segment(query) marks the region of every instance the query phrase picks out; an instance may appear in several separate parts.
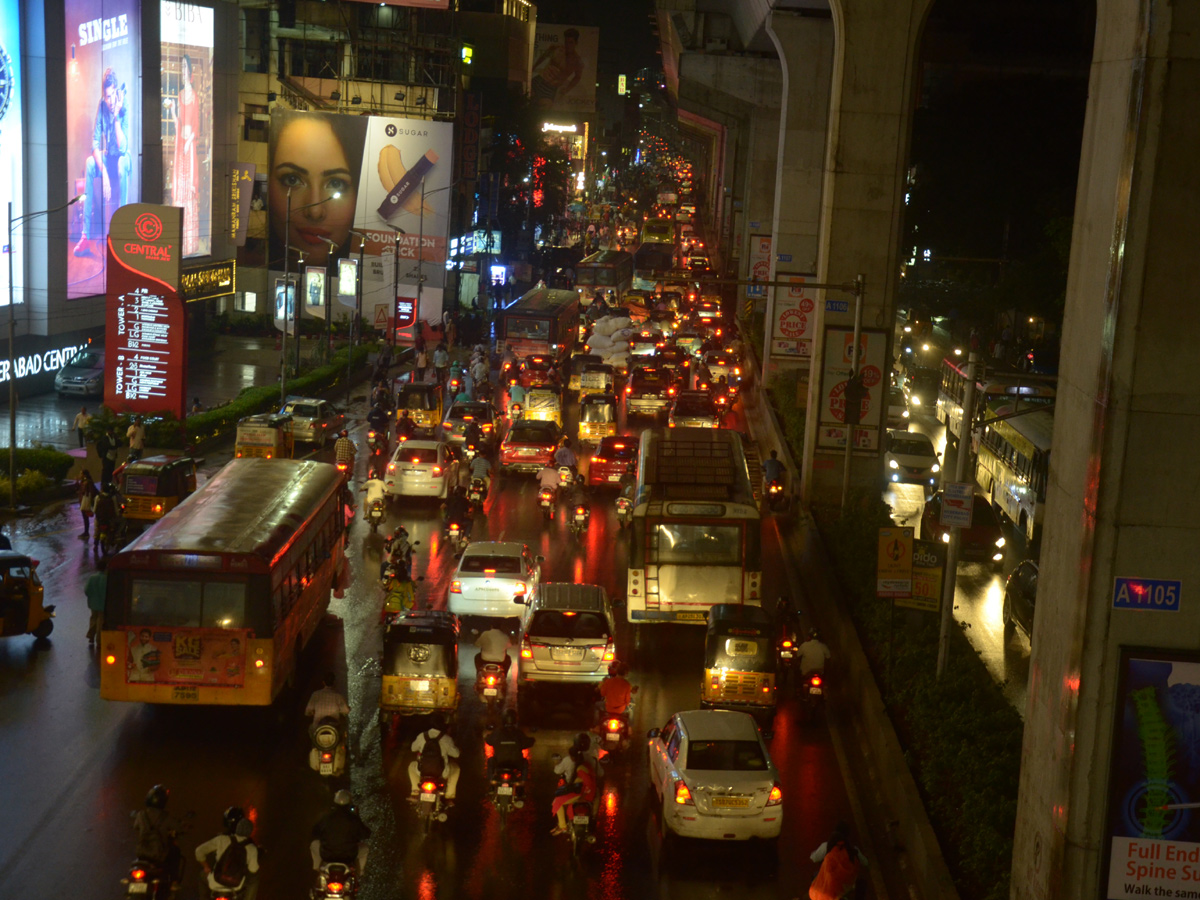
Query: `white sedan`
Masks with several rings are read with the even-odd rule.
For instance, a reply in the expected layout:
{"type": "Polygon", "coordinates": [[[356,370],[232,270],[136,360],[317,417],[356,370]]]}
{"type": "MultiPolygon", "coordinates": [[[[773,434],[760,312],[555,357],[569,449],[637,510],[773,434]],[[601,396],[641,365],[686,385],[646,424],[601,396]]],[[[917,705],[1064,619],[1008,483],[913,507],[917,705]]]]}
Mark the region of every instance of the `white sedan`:
{"type": "Polygon", "coordinates": [[[652,783],[661,805],[661,827],[664,839],[671,833],[684,837],[719,840],[777,839],[782,827],[782,795],[778,775],[753,717],[743,712],[719,710],[677,712],[662,729],[652,729],[648,736],[649,769],[652,783]]]}
{"type": "Polygon", "coordinates": [[[457,482],[459,462],[455,452],[446,442],[431,440],[409,440],[398,445],[387,467],[384,480],[386,493],[390,496],[438,497],[444,499],[457,482]]]}

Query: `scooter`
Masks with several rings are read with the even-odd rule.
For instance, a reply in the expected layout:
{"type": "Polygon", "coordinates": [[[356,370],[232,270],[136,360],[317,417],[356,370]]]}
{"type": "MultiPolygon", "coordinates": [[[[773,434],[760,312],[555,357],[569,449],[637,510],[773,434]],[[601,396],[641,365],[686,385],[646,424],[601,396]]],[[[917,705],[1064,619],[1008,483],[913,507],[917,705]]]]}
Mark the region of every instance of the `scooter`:
{"type": "Polygon", "coordinates": [[[398,545],[401,555],[401,560],[411,576],[412,568],[413,548],[420,542],[416,541],[410,542],[408,538],[408,531],[401,525],[385,539],[383,547],[385,558],[391,559],[394,545],[398,545]]]}
{"type": "Polygon", "coordinates": [[[127,874],[121,881],[125,891],[125,898],[141,898],[141,900],[164,900],[171,894],[169,881],[163,868],[154,864],[139,859],[131,865],[127,874]]]}
{"type": "Polygon", "coordinates": [[[578,801],[572,804],[568,816],[568,833],[571,841],[573,857],[578,857],[582,851],[583,845],[595,843],[596,838],[593,832],[592,817],[592,807],[588,802],[578,801]]]}
{"type": "Polygon", "coordinates": [[[475,683],[475,689],[477,694],[486,705],[488,722],[493,721],[496,710],[503,706],[507,690],[507,676],[502,666],[496,663],[484,663],[478,670],[475,683]]]}
{"type": "Polygon", "coordinates": [[[554,516],[557,496],[556,490],[551,487],[544,487],[539,490],[538,501],[545,520],[548,521],[552,520],[554,516]]]}
{"type": "Polygon", "coordinates": [[[367,434],[368,446],[372,454],[379,453],[386,456],[390,448],[388,435],[385,430],[380,430],[370,429],[367,434]]]}
{"type": "Polygon", "coordinates": [[[811,673],[803,679],[800,685],[801,698],[805,713],[805,718],[816,719],[823,711],[827,688],[826,680],[823,671],[817,671],[811,673]]]}
{"type": "Polygon", "coordinates": [[[784,494],[784,487],[781,479],[771,479],[767,484],[767,504],[769,509],[776,512],[781,511],[786,505],[786,498],[784,494]]]}
{"type": "Polygon", "coordinates": [[[793,636],[785,635],[777,640],[777,658],[778,680],[781,685],[787,683],[790,678],[794,677],[794,672],[797,660],[797,649],[793,636]]]}
{"type": "Polygon", "coordinates": [[[467,547],[469,541],[461,525],[455,521],[451,521],[446,523],[445,532],[445,536],[451,547],[453,552],[456,556],[461,554],[467,547]]]}
{"type": "Polygon", "coordinates": [[[522,770],[513,768],[495,768],[490,778],[490,799],[497,811],[501,829],[505,828],[508,815],[514,809],[523,808],[525,779],[522,770]]]}
{"type": "Polygon", "coordinates": [[[633,507],[633,502],[630,498],[623,496],[619,496],[616,500],[616,510],[617,520],[620,528],[624,528],[629,525],[632,519],[633,507]]]}
{"type": "Polygon", "coordinates": [[[521,420],[523,412],[522,404],[518,403],[514,403],[509,406],[508,412],[510,423],[515,423],[521,420]]]}
{"type": "Polygon", "coordinates": [[[632,702],[625,712],[617,714],[605,713],[598,729],[602,742],[602,746],[610,755],[628,748],[630,744],[630,719],[632,711],[632,702]]]}
{"type": "Polygon", "coordinates": [[[485,480],[480,478],[472,478],[466,494],[467,500],[476,511],[482,510],[483,504],[487,494],[487,484],[485,480]]]}
{"type": "Polygon", "coordinates": [[[353,865],[334,862],[323,863],[317,874],[316,882],[310,894],[311,900],[352,900],[358,894],[357,874],[353,865]]]}
{"type": "Polygon", "coordinates": [[[384,482],[378,478],[372,478],[367,481],[362,489],[366,494],[364,509],[364,518],[373,533],[377,532],[379,527],[386,517],[386,495],[384,482]]]}
{"type": "Polygon", "coordinates": [[[566,488],[575,482],[575,473],[571,466],[561,466],[558,468],[559,478],[559,482],[560,488],[566,488]]]}
{"type": "Polygon", "coordinates": [[[443,776],[422,776],[419,786],[420,793],[418,800],[418,818],[421,824],[421,830],[428,835],[432,830],[435,822],[445,822],[448,818],[445,798],[446,782],[443,776]]]}
{"type": "Polygon", "coordinates": [[[573,536],[577,538],[587,531],[590,518],[590,508],[585,505],[579,505],[574,507],[571,513],[570,529],[573,536]]]}
{"type": "Polygon", "coordinates": [[[339,777],[344,773],[346,764],[346,750],[343,731],[339,720],[333,717],[325,717],[316,724],[312,732],[312,745],[309,755],[310,768],[324,777],[339,777]]]}

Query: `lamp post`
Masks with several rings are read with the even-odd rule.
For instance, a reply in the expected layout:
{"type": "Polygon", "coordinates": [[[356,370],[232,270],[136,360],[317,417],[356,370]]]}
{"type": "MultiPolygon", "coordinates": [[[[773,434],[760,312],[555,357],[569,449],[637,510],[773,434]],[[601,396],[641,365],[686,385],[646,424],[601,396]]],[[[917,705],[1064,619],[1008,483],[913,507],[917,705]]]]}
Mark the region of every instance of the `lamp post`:
{"type": "MultiPolygon", "coordinates": [[[[362,282],[363,274],[362,270],[364,261],[366,234],[352,230],[349,233],[360,238],[359,260],[356,268],[355,291],[356,304],[350,326],[347,358],[346,401],[348,407],[350,401],[351,383],[353,354],[356,344],[356,334],[361,314],[362,282]]],[[[339,294],[341,287],[339,279],[339,294]]]]}
{"type": "Polygon", "coordinates": [[[9,411],[9,475],[10,481],[9,508],[16,510],[16,466],[15,459],[16,437],[16,407],[15,318],[14,268],[13,261],[14,251],[13,229],[16,224],[27,219],[47,215],[64,210],[80,200],[83,195],[77,195],[63,205],[47,210],[29,213],[13,218],[11,199],[7,205],[8,279],[8,334],[9,352],[8,367],[9,389],[8,393],[9,411]]]}
{"type": "MultiPolygon", "coordinates": [[[[336,242],[323,236],[318,236],[318,239],[326,243],[329,247],[325,269],[325,284],[329,284],[333,275],[330,263],[334,258],[339,246],[336,242]]],[[[332,357],[332,309],[331,296],[325,307],[327,338],[327,349],[330,361],[332,357]]],[[[300,362],[299,346],[297,345],[295,366],[298,373],[300,362]]]]}
{"type": "MultiPolygon", "coordinates": [[[[286,213],[284,239],[285,246],[284,259],[284,335],[281,353],[281,407],[286,399],[286,346],[287,324],[287,297],[288,293],[290,260],[289,252],[293,249],[289,243],[292,212],[291,197],[292,188],[289,187],[286,196],[286,213]]],[[[329,196],[293,210],[298,212],[322,205],[330,200],[340,198],[340,192],[334,192],[329,196]]],[[[296,349],[296,369],[299,370],[299,310],[297,305],[294,313],[296,349]]]]}
{"type": "MultiPolygon", "coordinates": [[[[421,202],[419,220],[419,236],[416,274],[417,280],[417,294],[414,315],[414,328],[417,328],[421,313],[422,289],[425,278],[423,271],[423,226],[425,202],[426,196],[456,187],[461,183],[462,179],[431,191],[426,191],[425,178],[421,179],[421,202]]],[[[397,237],[397,250],[399,241],[397,237]]]]}
{"type": "MultiPolygon", "coordinates": [[[[281,409],[286,400],[286,376],[287,340],[289,320],[288,305],[290,289],[290,276],[287,257],[290,252],[295,252],[298,256],[298,266],[303,266],[304,262],[305,251],[288,244],[285,247],[284,291],[282,317],[283,326],[282,331],[280,363],[280,371],[281,409]]],[[[297,297],[293,295],[292,302],[294,310],[297,297]]],[[[298,345],[299,338],[298,334],[294,336],[298,345]]]]}

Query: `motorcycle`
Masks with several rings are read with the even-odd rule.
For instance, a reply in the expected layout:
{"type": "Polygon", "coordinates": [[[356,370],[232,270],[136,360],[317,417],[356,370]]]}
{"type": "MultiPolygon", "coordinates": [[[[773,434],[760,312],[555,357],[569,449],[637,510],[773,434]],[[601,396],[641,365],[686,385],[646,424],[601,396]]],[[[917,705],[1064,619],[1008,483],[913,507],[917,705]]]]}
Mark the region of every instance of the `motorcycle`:
{"type": "Polygon", "coordinates": [[[556,492],[554,488],[548,487],[544,487],[539,490],[538,501],[545,520],[548,521],[552,520],[554,516],[556,503],[556,492]]]}
{"type": "Polygon", "coordinates": [[[572,535],[577,538],[587,531],[590,518],[590,510],[588,506],[584,505],[576,505],[572,511],[571,517],[570,528],[572,535]]]}
{"type": "Polygon", "coordinates": [[[624,528],[629,525],[632,519],[633,509],[633,503],[631,499],[624,496],[616,498],[616,510],[617,520],[620,528],[624,528]]]}
{"type": "Polygon", "coordinates": [[[515,423],[521,420],[523,411],[522,405],[519,403],[510,404],[508,412],[511,423],[515,423]]]}
{"type": "Polygon", "coordinates": [[[445,527],[445,538],[449,543],[455,555],[461,555],[467,546],[469,541],[462,527],[459,523],[452,521],[448,521],[445,527]]]}
{"type": "Polygon", "coordinates": [[[476,677],[475,688],[477,694],[486,706],[488,722],[493,720],[497,709],[503,706],[507,689],[507,676],[502,666],[496,663],[484,663],[479,669],[476,677]]]}
{"type": "Polygon", "coordinates": [[[481,510],[487,494],[487,484],[485,480],[480,478],[472,478],[466,494],[467,499],[471,506],[477,510],[481,510]]]}
{"type": "Polygon", "coordinates": [[[571,841],[573,857],[578,857],[584,845],[595,843],[596,838],[593,832],[591,803],[580,801],[571,804],[571,809],[568,818],[568,833],[571,841]]]}
{"type": "Polygon", "coordinates": [[[817,671],[811,673],[802,680],[800,688],[803,706],[805,710],[806,718],[814,719],[820,715],[824,705],[827,687],[826,681],[823,671],[817,671]]]}
{"type": "Polygon", "coordinates": [[[767,503],[770,510],[778,512],[782,510],[786,504],[786,498],[784,494],[784,485],[780,479],[771,479],[767,484],[767,503]]]}
{"type": "Polygon", "coordinates": [[[605,713],[598,729],[602,742],[602,747],[610,754],[627,749],[630,744],[631,733],[630,724],[632,709],[632,703],[624,713],[605,713]]]}
{"type": "Polygon", "coordinates": [[[119,514],[113,521],[103,525],[96,523],[96,549],[101,557],[106,557],[118,549],[124,544],[127,534],[127,526],[124,517],[119,514]]]}
{"type": "Polygon", "coordinates": [[[491,775],[490,799],[497,812],[502,830],[505,826],[508,815],[514,809],[523,808],[525,802],[524,797],[524,775],[520,769],[508,768],[496,768],[491,775]]]}
{"type": "Polygon", "coordinates": [[[120,880],[124,887],[126,898],[143,898],[143,900],[159,900],[167,897],[171,894],[169,881],[163,868],[147,861],[137,860],[131,866],[126,876],[120,880]]]}
{"type": "Polygon", "coordinates": [[[401,525],[385,539],[383,547],[385,559],[391,559],[393,564],[401,561],[411,576],[412,569],[413,549],[420,541],[409,542],[407,530],[401,525]],[[394,545],[398,550],[400,559],[394,559],[392,553],[394,545]]]}
{"type": "Polygon", "coordinates": [[[367,434],[368,442],[368,446],[373,455],[377,453],[387,455],[390,449],[388,435],[386,431],[381,429],[380,430],[370,429],[367,434]]]}
{"type": "Polygon", "coordinates": [[[446,782],[442,776],[430,777],[423,776],[419,785],[420,791],[418,802],[418,818],[421,824],[422,831],[426,834],[430,833],[435,822],[444,822],[448,819],[445,796],[446,782]]]}
{"type": "Polygon", "coordinates": [[[777,641],[778,681],[782,684],[787,682],[792,674],[796,664],[797,649],[792,636],[784,636],[777,641]]]}
{"type": "Polygon", "coordinates": [[[335,862],[323,863],[317,874],[317,879],[310,895],[313,900],[351,900],[357,895],[357,874],[353,865],[335,862]]]}
{"type": "Polygon", "coordinates": [[[346,762],[346,749],[343,730],[338,719],[328,716],[318,721],[312,731],[312,745],[309,755],[310,768],[324,777],[339,777],[345,772],[346,762]]]}
{"type": "Polygon", "coordinates": [[[362,489],[366,494],[364,517],[372,532],[376,532],[386,517],[386,497],[383,480],[377,478],[371,478],[362,489]]]}
{"type": "Polygon", "coordinates": [[[575,482],[575,472],[573,468],[569,466],[561,466],[558,468],[559,476],[559,483],[562,488],[568,487],[575,482]]]}

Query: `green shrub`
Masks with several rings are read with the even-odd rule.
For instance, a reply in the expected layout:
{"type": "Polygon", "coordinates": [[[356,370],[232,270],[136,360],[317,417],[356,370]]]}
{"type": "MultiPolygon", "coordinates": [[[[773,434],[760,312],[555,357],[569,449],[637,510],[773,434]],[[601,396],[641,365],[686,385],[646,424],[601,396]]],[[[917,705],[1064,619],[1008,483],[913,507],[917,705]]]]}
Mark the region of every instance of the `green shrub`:
{"type": "MultiPolygon", "coordinates": [[[[56,484],[62,481],[76,460],[67,453],[47,447],[22,448],[18,447],[15,453],[15,467],[18,472],[33,471],[45,476],[48,483],[56,484]]],[[[0,453],[0,470],[7,480],[8,466],[8,448],[1,448],[0,453]]],[[[17,478],[19,487],[21,476],[17,478]]]]}
{"type": "Polygon", "coordinates": [[[767,389],[767,393],[795,459],[800,459],[803,449],[807,409],[805,405],[807,397],[802,401],[800,391],[806,389],[807,382],[802,380],[803,373],[799,370],[785,370],[775,374],[767,389]]]}
{"type": "MultiPolygon", "coordinates": [[[[18,500],[27,500],[31,499],[54,484],[48,476],[42,472],[30,469],[26,469],[18,475],[16,485],[16,496],[18,500]]],[[[0,502],[7,503],[10,495],[11,480],[5,474],[0,476],[0,502]]]]}

